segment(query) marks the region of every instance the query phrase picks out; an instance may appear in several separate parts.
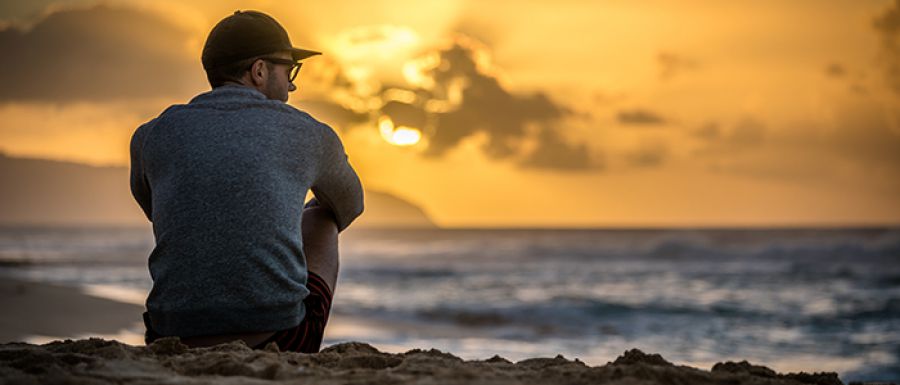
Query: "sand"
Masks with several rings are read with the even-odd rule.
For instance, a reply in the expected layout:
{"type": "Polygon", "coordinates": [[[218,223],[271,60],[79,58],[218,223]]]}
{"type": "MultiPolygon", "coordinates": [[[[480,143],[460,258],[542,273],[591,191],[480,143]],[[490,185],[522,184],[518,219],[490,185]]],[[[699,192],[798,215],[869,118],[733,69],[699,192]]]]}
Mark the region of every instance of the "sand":
{"type": "Polygon", "coordinates": [[[113,341],[94,338],[37,345],[14,343],[0,345],[0,384],[51,384],[55,383],[102,384],[435,384],[730,384],[842,384],[835,373],[802,374],[778,374],[770,369],[745,362],[718,363],[709,371],[671,364],[660,356],[631,350],[606,365],[591,367],[577,360],[569,360],[563,357],[528,359],[514,363],[500,357],[479,361],[465,361],[450,354],[434,350],[413,350],[398,354],[384,353],[365,343],[352,342],[333,345],[316,354],[280,352],[273,343],[264,350],[252,350],[240,341],[207,348],[189,349],[176,338],[161,339],[148,346],[132,346],[113,341]]]}

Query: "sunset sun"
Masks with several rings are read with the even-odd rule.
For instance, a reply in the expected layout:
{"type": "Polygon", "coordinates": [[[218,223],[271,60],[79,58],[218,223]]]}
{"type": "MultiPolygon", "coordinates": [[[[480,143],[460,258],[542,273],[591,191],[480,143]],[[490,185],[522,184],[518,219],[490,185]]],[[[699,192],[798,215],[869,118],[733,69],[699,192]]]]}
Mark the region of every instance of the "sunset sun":
{"type": "Polygon", "coordinates": [[[389,143],[398,146],[411,146],[420,142],[421,138],[421,131],[415,128],[404,126],[394,126],[394,124],[390,117],[386,116],[382,116],[379,120],[378,124],[381,135],[384,140],[389,143]]]}

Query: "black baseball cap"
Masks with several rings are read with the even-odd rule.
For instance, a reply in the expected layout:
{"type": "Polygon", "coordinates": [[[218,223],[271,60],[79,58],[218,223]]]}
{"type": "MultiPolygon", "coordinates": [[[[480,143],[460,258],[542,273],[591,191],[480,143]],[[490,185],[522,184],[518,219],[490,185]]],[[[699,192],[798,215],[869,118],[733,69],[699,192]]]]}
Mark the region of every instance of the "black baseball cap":
{"type": "Polygon", "coordinates": [[[275,19],[268,15],[257,11],[242,11],[238,10],[215,25],[208,37],[204,46],[201,59],[204,69],[208,70],[219,66],[233,63],[242,60],[279,51],[290,51],[295,62],[321,53],[320,52],[293,47],[289,39],[287,32],[275,19]]]}

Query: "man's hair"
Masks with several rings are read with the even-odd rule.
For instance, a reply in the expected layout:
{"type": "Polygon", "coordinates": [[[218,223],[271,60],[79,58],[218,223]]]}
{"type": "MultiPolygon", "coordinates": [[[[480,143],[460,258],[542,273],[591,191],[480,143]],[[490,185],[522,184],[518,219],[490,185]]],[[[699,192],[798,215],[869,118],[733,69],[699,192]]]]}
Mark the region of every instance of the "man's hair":
{"type": "MultiPolygon", "coordinates": [[[[263,56],[259,56],[245,59],[219,66],[206,70],[207,78],[212,88],[220,87],[229,81],[234,82],[240,82],[240,78],[249,70],[251,65],[263,56]]],[[[264,61],[269,71],[272,71],[274,66],[269,61],[264,61]]]]}

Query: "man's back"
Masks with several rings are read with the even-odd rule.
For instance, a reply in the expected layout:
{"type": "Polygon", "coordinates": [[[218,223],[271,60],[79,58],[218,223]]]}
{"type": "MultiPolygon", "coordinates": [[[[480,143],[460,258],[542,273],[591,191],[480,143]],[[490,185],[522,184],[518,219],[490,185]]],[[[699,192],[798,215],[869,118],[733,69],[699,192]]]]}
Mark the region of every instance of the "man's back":
{"type": "Polygon", "coordinates": [[[132,141],[132,192],[153,224],[157,245],[150,257],[150,271],[155,285],[146,303],[153,328],[162,335],[188,336],[282,329],[296,325],[304,316],[303,299],[308,293],[306,286],[307,270],[302,256],[301,215],[307,190],[312,188],[318,199],[332,208],[339,230],[344,228],[362,211],[362,195],[358,179],[347,161],[342,145],[332,130],[306,114],[279,101],[271,100],[252,88],[228,85],[198,96],[187,105],[174,106],[136,131],[132,141]]]}

